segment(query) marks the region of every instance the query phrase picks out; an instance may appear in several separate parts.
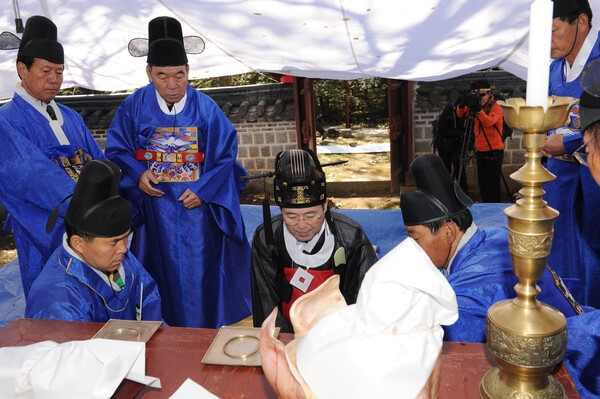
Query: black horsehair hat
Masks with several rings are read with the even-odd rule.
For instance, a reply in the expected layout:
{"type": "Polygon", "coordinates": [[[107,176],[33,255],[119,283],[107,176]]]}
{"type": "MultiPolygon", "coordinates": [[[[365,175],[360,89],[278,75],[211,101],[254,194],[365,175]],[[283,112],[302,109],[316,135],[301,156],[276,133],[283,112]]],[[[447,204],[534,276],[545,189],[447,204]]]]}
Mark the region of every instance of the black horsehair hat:
{"type": "Polygon", "coordinates": [[[0,49],[7,50],[18,49],[17,57],[22,56],[28,56],[43,59],[56,64],[64,64],[64,51],[62,46],[57,40],[57,27],[51,20],[43,16],[32,16],[27,19],[21,40],[11,32],[3,32],[0,36],[0,49]]]}
{"type": "Polygon", "coordinates": [[[131,228],[132,205],[119,195],[119,185],[121,178],[121,171],[115,163],[107,160],[92,160],[85,164],[82,170],[66,213],[65,221],[78,232],[97,237],[115,237],[125,233],[131,228]]]}
{"type": "Polygon", "coordinates": [[[171,17],[163,16],[152,19],[148,25],[148,39],[138,38],[131,40],[128,47],[130,54],[136,57],[147,56],[147,64],[153,66],[179,66],[188,64],[187,54],[198,54],[204,51],[205,45],[203,40],[197,36],[189,36],[183,37],[181,25],[177,20],[171,17]]]}
{"type": "Polygon", "coordinates": [[[553,18],[561,18],[566,17],[577,12],[586,14],[591,22],[593,14],[588,0],[553,0],[553,18]]]}
{"type": "Polygon", "coordinates": [[[290,208],[303,208],[323,204],[326,199],[326,178],[321,165],[315,153],[309,149],[294,149],[281,152],[277,154],[275,162],[274,193],[276,204],[281,207],[290,208]]]}
{"type": "Polygon", "coordinates": [[[588,63],[582,72],[580,81],[584,90],[580,98],[580,129],[582,133],[591,125],[600,121],[600,58],[588,63]]]}
{"type": "Polygon", "coordinates": [[[424,154],[415,159],[409,168],[416,186],[416,192],[406,192],[401,195],[401,202],[400,206],[405,226],[421,225],[454,217],[465,210],[474,203],[461,188],[458,183],[453,181],[439,156],[432,154],[424,154]]]}

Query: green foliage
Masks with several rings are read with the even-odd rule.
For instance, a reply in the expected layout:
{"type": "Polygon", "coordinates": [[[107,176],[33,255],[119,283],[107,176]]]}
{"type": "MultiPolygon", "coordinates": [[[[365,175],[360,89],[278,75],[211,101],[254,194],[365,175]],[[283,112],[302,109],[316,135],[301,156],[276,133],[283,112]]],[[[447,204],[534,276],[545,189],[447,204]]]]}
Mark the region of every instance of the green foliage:
{"type": "Polygon", "coordinates": [[[268,74],[253,72],[254,73],[249,73],[237,75],[204,79],[199,79],[191,81],[190,84],[197,89],[218,87],[227,86],[239,86],[259,84],[275,83],[279,81],[268,74]]]}
{"type": "Polygon", "coordinates": [[[368,126],[377,126],[386,125],[388,120],[387,93],[387,80],[383,78],[365,78],[350,81],[328,80],[315,80],[314,87],[317,109],[317,120],[324,125],[336,125],[345,124],[346,100],[348,103],[351,125],[368,126]]]}
{"type": "Polygon", "coordinates": [[[80,87],[71,87],[73,88],[69,88],[60,90],[58,95],[62,96],[69,95],[81,95],[102,94],[108,94],[109,92],[98,91],[80,87]]]}

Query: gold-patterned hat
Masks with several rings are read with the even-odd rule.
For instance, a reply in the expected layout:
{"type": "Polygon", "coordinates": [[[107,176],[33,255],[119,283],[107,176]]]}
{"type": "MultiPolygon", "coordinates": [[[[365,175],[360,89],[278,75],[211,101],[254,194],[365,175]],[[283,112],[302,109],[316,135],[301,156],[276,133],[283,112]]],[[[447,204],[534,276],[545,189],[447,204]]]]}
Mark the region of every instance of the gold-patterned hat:
{"type": "Polygon", "coordinates": [[[326,199],[326,178],[321,165],[315,153],[309,149],[294,149],[280,152],[276,157],[275,164],[274,193],[276,204],[281,207],[290,208],[303,208],[323,204],[326,199]]]}

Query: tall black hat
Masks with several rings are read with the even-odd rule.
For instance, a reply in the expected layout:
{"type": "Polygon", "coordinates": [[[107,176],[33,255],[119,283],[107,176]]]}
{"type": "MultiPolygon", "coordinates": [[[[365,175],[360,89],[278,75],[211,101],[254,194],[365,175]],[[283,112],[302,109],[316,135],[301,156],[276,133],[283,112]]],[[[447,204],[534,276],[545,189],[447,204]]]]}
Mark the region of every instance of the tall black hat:
{"type": "Polygon", "coordinates": [[[401,195],[401,202],[400,206],[405,226],[420,225],[450,218],[462,212],[473,203],[470,197],[463,191],[458,183],[453,181],[442,160],[439,156],[432,154],[427,154],[417,157],[409,167],[416,186],[416,192],[406,192],[401,195]]]}
{"type": "Polygon", "coordinates": [[[580,129],[582,133],[591,125],[596,122],[600,121],[600,97],[592,95],[585,90],[580,97],[580,123],[581,121],[580,129]]]}
{"type": "Polygon", "coordinates": [[[46,60],[56,64],[64,64],[64,51],[62,46],[57,40],[57,26],[49,19],[42,16],[33,16],[27,19],[23,34],[21,39],[9,32],[3,32],[0,36],[0,49],[7,50],[19,48],[17,56],[29,56],[46,60]]]}
{"type": "Polygon", "coordinates": [[[593,14],[588,0],[553,0],[553,18],[560,18],[568,16],[577,12],[586,14],[591,21],[593,14]]]}
{"type": "Polygon", "coordinates": [[[183,37],[181,25],[177,20],[171,17],[164,16],[155,18],[149,22],[148,29],[148,39],[137,38],[130,41],[129,46],[129,51],[131,55],[138,57],[147,55],[147,61],[150,66],[178,66],[188,64],[187,54],[200,54],[204,49],[205,45],[203,40],[197,36],[189,36],[183,37]]]}
{"type": "Polygon", "coordinates": [[[114,237],[126,233],[131,227],[132,205],[119,195],[119,185],[121,178],[121,172],[118,166],[109,160],[92,160],[85,164],[81,172],[70,203],[67,210],[65,219],[76,231],[98,237],[114,237]]]}
{"type": "Polygon", "coordinates": [[[597,60],[592,61],[585,66],[581,74],[580,81],[581,85],[585,91],[595,96],[600,97],[600,59],[595,59],[597,60]]]}
{"type": "Polygon", "coordinates": [[[293,149],[280,152],[276,157],[275,164],[274,191],[275,201],[280,207],[293,208],[303,208],[323,204],[326,199],[326,178],[320,163],[315,153],[309,149],[293,149]]]}
{"type": "Polygon", "coordinates": [[[580,82],[584,90],[580,98],[580,129],[582,133],[593,123],[600,121],[600,58],[587,64],[581,74],[580,82]]]}

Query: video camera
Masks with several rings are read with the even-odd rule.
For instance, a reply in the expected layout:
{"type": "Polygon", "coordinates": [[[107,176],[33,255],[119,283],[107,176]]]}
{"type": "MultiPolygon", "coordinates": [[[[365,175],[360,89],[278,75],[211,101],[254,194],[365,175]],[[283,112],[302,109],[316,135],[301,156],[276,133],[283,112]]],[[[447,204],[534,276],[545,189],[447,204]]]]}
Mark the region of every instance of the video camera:
{"type": "Polygon", "coordinates": [[[476,91],[472,91],[468,93],[467,93],[464,98],[464,104],[470,108],[472,109],[476,108],[480,108],[480,103],[482,95],[483,94],[476,91]]]}

